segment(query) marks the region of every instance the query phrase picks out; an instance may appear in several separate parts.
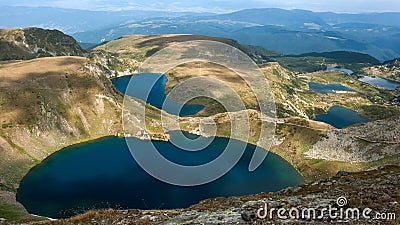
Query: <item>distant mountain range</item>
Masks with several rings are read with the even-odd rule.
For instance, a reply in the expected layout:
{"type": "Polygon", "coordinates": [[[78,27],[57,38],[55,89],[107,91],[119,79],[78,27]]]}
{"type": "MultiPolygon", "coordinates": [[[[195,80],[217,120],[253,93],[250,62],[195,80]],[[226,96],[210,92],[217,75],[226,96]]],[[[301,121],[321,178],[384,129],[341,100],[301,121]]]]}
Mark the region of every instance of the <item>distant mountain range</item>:
{"type": "Polygon", "coordinates": [[[71,9],[67,9],[47,7],[35,7],[13,6],[0,6],[0,28],[15,28],[36,27],[50,29],[57,29],[69,34],[105,28],[115,26],[132,21],[140,20],[158,17],[165,17],[169,18],[187,15],[212,15],[209,13],[180,12],[150,11],[137,10],[119,11],[94,11],[71,9]]]}
{"type": "MultiPolygon", "coordinates": [[[[106,60],[99,60],[111,65],[103,65],[103,70],[110,72],[113,70],[119,74],[130,74],[137,69],[128,67],[133,63],[129,60],[134,58],[132,55],[124,57],[130,62],[117,60],[114,56],[97,51],[91,51],[97,46],[103,46],[107,43],[87,46],[87,51],[83,50],[81,46],[85,46],[85,43],[78,43],[74,38],[57,30],[51,30],[39,28],[12,28],[8,29],[0,29],[0,61],[13,60],[22,60],[45,57],[58,56],[85,56],[90,55],[90,57],[102,56],[106,60]]],[[[248,55],[256,62],[260,64],[268,62],[278,62],[285,67],[296,72],[313,72],[321,70],[325,70],[327,65],[342,67],[350,69],[356,72],[363,68],[382,64],[378,60],[369,55],[355,52],[340,51],[317,53],[306,53],[299,55],[283,55],[282,52],[272,51],[260,46],[244,45],[239,44],[236,40],[223,38],[197,35],[179,35],[170,39],[165,38],[163,41],[177,41],[181,42],[187,40],[211,40],[225,43],[239,49],[248,55]]],[[[166,46],[166,43],[158,43],[159,47],[153,49],[149,49],[144,53],[143,57],[148,57],[166,46]]],[[[136,66],[136,62],[132,64],[136,66]]]]}
{"type": "Polygon", "coordinates": [[[4,12],[0,17],[0,27],[40,25],[40,27],[58,28],[72,35],[81,43],[98,43],[115,39],[128,34],[164,34],[171,33],[176,34],[181,33],[216,36],[238,40],[241,44],[256,45],[288,54],[300,54],[312,52],[351,51],[369,54],[382,61],[390,60],[400,56],[400,13],[343,14],[324,12],[315,12],[303,10],[287,10],[271,8],[265,9],[251,9],[225,14],[174,13],[151,11],[136,11],[102,12],[46,8],[28,8],[4,7],[0,9],[4,12]]]}
{"type": "Polygon", "coordinates": [[[111,40],[131,33],[144,34],[186,33],[217,36],[235,39],[244,44],[264,46],[269,49],[282,51],[287,54],[299,54],[311,52],[346,51],[354,51],[369,54],[382,61],[397,58],[400,54],[400,13],[355,14],[318,13],[302,10],[260,9],[252,9],[226,14],[203,16],[186,16],[171,18],[156,18],[132,22],[109,28],[72,34],[78,41],[87,42],[97,42],[101,40],[111,40]]]}

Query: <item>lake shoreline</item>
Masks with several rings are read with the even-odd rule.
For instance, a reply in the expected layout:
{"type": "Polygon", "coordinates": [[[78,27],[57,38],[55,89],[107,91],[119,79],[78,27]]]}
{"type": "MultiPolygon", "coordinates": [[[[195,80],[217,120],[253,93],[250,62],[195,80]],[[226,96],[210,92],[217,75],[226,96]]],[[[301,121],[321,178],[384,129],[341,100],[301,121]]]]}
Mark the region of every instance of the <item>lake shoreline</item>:
{"type": "Polygon", "coordinates": [[[359,77],[358,80],[366,84],[372,85],[372,86],[383,89],[391,91],[395,91],[396,89],[400,87],[400,82],[398,81],[393,80],[385,78],[374,76],[361,76],[363,77],[359,77]]]}
{"type": "Polygon", "coordinates": [[[372,75],[358,75],[357,77],[358,79],[367,77],[374,78],[379,78],[387,80],[391,82],[399,83],[400,86],[400,82],[399,80],[395,80],[387,77],[383,77],[374,75],[370,74],[372,75]]]}
{"type": "MultiPolygon", "coordinates": [[[[150,141],[168,142],[170,139],[169,135],[166,135],[167,139],[152,138],[151,135],[149,139],[142,139],[142,138],[129,135],[128,136],[122,135],[104,135],[106,136],[97,137],[93,139],[89,139],[73,143],[73,144],[65,146],[58,150],[57,150],[50,154],[42,160],[39,161],[31,168],[29,170],[23,177],[24,177],[34,169],[41,164],[45,162],[50,158],[61,151],[65,149],[73,147],[84,144],[88,144],[105,139],[110,138],[116,138],[120,139],[131,138],[135,138],[139,140],[150,141]]],[[[294,168],[296,169],[301,176],[306,180],[306,176],[303,175],[299,169],[288,160],[284,157],[277,153],[271,150],[266,150],[281,158],[287,162],[294,168]]],[[[194,133],[190,131],[186,130],[180,130],[186,132],[187,132],[194,135],[200,136],[204,138],[209,138],[211,137],[198,133],[194,133]]],[[[253,145],[259,147],[258,145],[238,139],[232,139],[232,140],[245,142],[248,144],[253,145]]],[[[216,135],[212,137],[219,138],[228,138],[220,135],[216,135]]],[[[176,130],[172,130],[168,132],[178,131],[176,130]]],[[[318,122],[322,122],[320,121],[315,121],[318,122]]]]}
{"type": "Polygon", "coordinates": [[[239,155],[240,159],[233,169],[229,169],[223,178],[201,185],[188,188],[172,185],[159,181],[149,174],[142,170],[140,164],[132,160],[131,153],[125,142],[135,143],[139,149],[145,149],[152,143],[158,150],[163,155],[169,152],[166,156],[173,157],[180,164],[199,162],[208,162],[224,152],[227,144],[230,140],[226,138],[217,138],[203,151],[195,153],[198,157],[192,158],[187,162],[190,152],[182,151],[174,151],[173,144],[162,141],[151,142],[141,140],[136,138],[122,139],[118,137],[115,137],[89,145],[84,144],[75,148],[66,148],[64,153],[48,158],[39,167],[24,178],[17,193],[17,199],[24,204],[31,213],[48,216],[54,218],[69,216],[69,209],[80,208],[85,209],[94,203],[98,207],[104,207],[100,202],[109,202],[111,207],[117,204],[125,208],[143,208],[142,203],[138,199],[143,197],[150,208],[157,207],[159,201],[166,202],[165,209],[184,208],[202,200],[222,196],[226,197],[253,194],[261,192],[276,192],[286,188],[301,185],[306,181],[299,171],[286,160],[277,154],[270,155],[256,172],[247,171],[249,161],[256,146],[251,144],[240,141],[247,148],[243,155],[239,155]],[[86,195],[88,190],[98,190],[93,193],[93,200],[89,199],[85,202],[79,203],[72,199],[64,201],[71,191],[79,188],[76,196],[86,195]],[[177,193],[177,189],[183,191],[186,195],[204,190],[200,196],[195,195],[187,200],[173,201],[174,194],[170,196],[165,193],[177,193]],[[129,198],[120,202],[120,197],[128,186],[130,191],[138,187],[136,192],[127,192],[129,198]],[[146,191],[159,188],[160,193],[164,193],[164,197],[159,200],[154,196],[154,191],[146,191]],[[60,201],[55,208],[47,212],[45,205],[55,201],[60,201]],[[91,181],[88,186],[82,189],[74,182],[85,183],[85,180],[91,181]],[[103,181],[112,179],[117,182],[122,181],[121,185],[114,186],[114,182],[107,183],[103,181]],[[242,179],[259,184],[252,186],[246,186],[242,179]],[[223,189],[217,188],[222,184],[227,182],[231,188],[223,189]],[[114,165],[110,171],[103,165],[114,165]],[[61,181],[63,188],[56,192],[61,181]],[[148,189],[144,188],[143,184],[150,185],[148,189]],[[122,176],[130,179],[121,181],[122,176]],[[96,189],[101,183],[104,187],[96,189]],[[50,177],[58,178],[46,181],[50,177]],[[66,215],[57,213],[65,211],[66,215]],[[265,176],[271,179],[261,179],[265,176]],[[104,190],[109,194],[103,195],[104,190]],[[40,203],[43,207],[35,206],[40,203]],[[131,177],[132,172],[137,175],[131,177]],[[243,178],[238,181],[238,176],[243,178]],[[77,173],[72,171],[82,171],[77,173]],[[232,187],[242,187],[237,189],[232,187]]]}

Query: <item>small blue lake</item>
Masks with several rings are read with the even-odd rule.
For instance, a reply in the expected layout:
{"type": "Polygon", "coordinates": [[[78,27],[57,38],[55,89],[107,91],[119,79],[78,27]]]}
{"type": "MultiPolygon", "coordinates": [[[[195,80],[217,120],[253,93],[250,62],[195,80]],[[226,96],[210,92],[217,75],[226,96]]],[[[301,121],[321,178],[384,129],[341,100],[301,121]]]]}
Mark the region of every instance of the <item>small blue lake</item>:
{"type": "Polygon", "coordinates": [[[335,91],[341,91],[352,92],[356,92],[355,90],[351,89],[340,84],[322,84],[314,82],[309,82],[308,85],[309,85],[309,89],[316,92],[324,94],[333,93],[335,93],[335,91]]]}
{"type": "Polygon", "coordinates": [[[317,115],[315,119],[313,120],[324,122],[329,124],[335,127],[340,129],[349,126],[356,124],[361,123],[369,122],[369,120],[360,116],[359,116],[357,112],[341,106],[333,106],[328,110],[327,114],[323,114],[317,115]]]}
{"type": "Polygon", "coordinates": [[[203,105],[189,104],[184,105],[177,103],[172,100],[167,98],[165,91],[166,84],[168,80],[166,76],[162,74],[138,74],[133,76],[125,76],[112,79],[112,82],[117,89],[121,92],[127,95],[135,97],[144,101],[160,109],[165,105],[164,110],[169,113],[175,115],[184,116],[193,115],[201,111],[204,107],[203,105]],[[126,93],[127,88],[130,83],[131,86],[126,93]],[[151,90],[149,94],[147,96],[148,90],[151,90]]]}
{"type": "Polygon", "coordinates": [[[377,78],[365,76],[365,77],[358,79],[361,81],[372,85],[378,87],[383,88],[389,90],[395,90],[396,88],[400,86],[400,83],[398,82],[385,79],[381,78],[377,78]]]}
{"type": "MultiPolygon", "coordinates": [[[[148,174],[141,168],[133,158],[123,138],[110,137],[73,146],[64,149],[51,156],[28,173],[21,182],[17,194],[17,200],[23,204],[30,213],[55,218],[68,217],[89,209],[110,208],[125,209],[129,208],[146,209],[163,209],[187,207],[204,199],[221,196],[226,197],[276,191],[292,186],[296,186],[304,182],[302,177],[287,161],[270,152],[267,157],[258,169],[252,172],[247,171],[255,146],[248,144],[245,153],[233,169],[219,179],[203,185],[191,187],[176,186],[159,181],[148,174]]],[[[225,138],[215,138],[208,147],[200,151],[192,152],[181,150],[170,142],[152,141],[161,155],[174,162],[183,165],[199,165],[213,160],[222,153],[229,140],[225,138]]],[[[138,149],[145,145],[147,141],[131,138],[130,139],[138,149]]],[[[198,137],[190,134],[184,134],[193,138],[198,137]]],[[[239,141],[231,140],[239,145],[239,141]]],[[[175,136],[173,131],[170,138],[175,136]]]]}
{"type": "Polygon", "coordinates": [[[338,71],[346,73],[350,75],[354,73],[352,70],[343,68],[330,67],[328,66],[326,70],[329,71],[338,71]]]}

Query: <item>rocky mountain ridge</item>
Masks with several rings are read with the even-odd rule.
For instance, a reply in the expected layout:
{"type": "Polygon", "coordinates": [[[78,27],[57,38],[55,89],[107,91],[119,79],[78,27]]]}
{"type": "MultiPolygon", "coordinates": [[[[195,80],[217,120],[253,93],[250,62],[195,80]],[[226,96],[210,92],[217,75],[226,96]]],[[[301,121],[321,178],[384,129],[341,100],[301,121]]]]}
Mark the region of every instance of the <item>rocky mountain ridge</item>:
{"type": "Polygon", "coordinates": [[[82,56],[86,53],[78,44],[74,38],[57,30],[49,30],[38,28],[25,28],[23,29],[0,29],[0,60],[24,60],[43,57],[60,56],[82,56]]]}

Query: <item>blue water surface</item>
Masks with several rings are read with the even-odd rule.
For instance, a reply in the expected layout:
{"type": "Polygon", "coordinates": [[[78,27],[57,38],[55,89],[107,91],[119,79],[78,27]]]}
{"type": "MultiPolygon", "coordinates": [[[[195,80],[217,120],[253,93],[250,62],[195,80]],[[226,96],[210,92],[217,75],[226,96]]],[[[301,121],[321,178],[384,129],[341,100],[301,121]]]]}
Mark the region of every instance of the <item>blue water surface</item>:
{"type": "Polygon", "coordinates": [[[356,124],[361,123],[369,122],[369,120],[358,115],[358,113],[354,111],[344,107],[340,106],[333,106],[328,110],[327,114],[321,114],[316,116],[315,120],[327,123],[335,127],[340,129],[349,126],[356,124]]]}
{"type": "MultiPolygon", "coordinates": [[[[123,138],[109,137],[68,147],[51,156],[27,174],[21,183],[17,193],[17,198],[26,208],[31,213],[54,218],[65,217],[80,213],[88,209],[111,208],[165,209],[187,207],[200,201],[209,198],[222,196],[226,197],[276,191],[292,186],[296,186],[304,182],[302,176],[286,161],[273,153],[269,153],[266,159],[256,171],[249,173],[248,168],[255,146],[248,144],[243,156],[233,169],[216,181],[203,185],[191,187],[176,186],[159,181],[148,174],[141,168],[133,158],[123,138]]],[[[176,147],[171,142],[156,141],[152,142],[159,152],[166,158],[176,163],[184,165],[199,165],[213,160],[221,154],[229,140],[225,138],[215,138],[209,146],[203,150],[194,152],[185,151],[176,147]]],[[[130,138],[136,148],[142,148],[148,141],[130,138]]],[[[174,139],[174,131],[170,135],[174,139]]],[[[239,144],[239,141],[233,141],[239,144]]]]}
{"type": "Polygon", "coordinates": [[[398,87],[400,86],[400,83],[398,82],[385,79],[381,78],[376,78],[365,76],[365,77],[358,79],[361,81],[372,85],[378,87],[383,88],[389,90],[394,90],[398,87]]]}
{"type": "Polygon", "coordinates": [[[340,84],[322,84],[314,82],[309,82],[309,86],[310,90],[323,94],[334,93],[334,91],[343,91],[352,92],[356,92],[356,91],[350,88],[344,86],[340,84]]]}
{"type": "Polygon", "coordinates": [[[132,76],[125,76],[112,79],[112,82],[118,90],[127,95],[135,97],[140,99],[150,104],[151,105],[164,110],[169,113],[175,115],[184,116],[193,115],[201,111],[204,107],[203,105],[193,104],[187,104],[183,105],[175,102],[167,97],[165,91],[166,84],[168,80],[166,76],[162,74],[148,74],[139,74],[132,76]],[[164,103],[168,108],[162,108],[164,103]],[[132,86],[128,89],[128,85],[132,86]]]}

